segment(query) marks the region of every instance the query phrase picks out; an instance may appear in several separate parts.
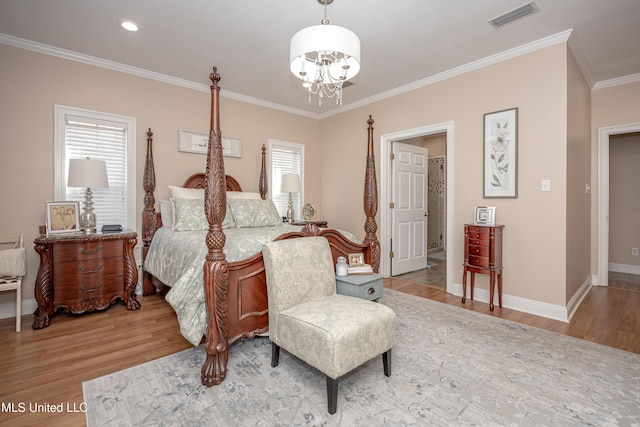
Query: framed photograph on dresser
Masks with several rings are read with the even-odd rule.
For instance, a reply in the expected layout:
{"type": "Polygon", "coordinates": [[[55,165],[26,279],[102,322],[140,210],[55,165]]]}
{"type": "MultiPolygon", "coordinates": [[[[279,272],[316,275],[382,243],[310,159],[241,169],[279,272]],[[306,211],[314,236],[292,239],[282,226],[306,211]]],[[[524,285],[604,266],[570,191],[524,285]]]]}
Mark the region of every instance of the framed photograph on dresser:
{"type": "Polygon", "coordinates": [[[48,201],[46,204],[46,230],[47,234],[75,233],[80,232],[79,209],[79,203],[74,201],[48,201]]]}
{"type": "Polygon", "coordinates": [[[517,157],[518,135],[517,129],[518,123],[518,107],[505,110],[484,114],[484,152],[483,175],[483,198],[517,198],[517,178],[518,172],[517,157]]]}
{"type": "Polygon", "coordinates": [[[495,225],[495,207],[476,207],[475,210],[474,221],[474,225],[495,225]]]}

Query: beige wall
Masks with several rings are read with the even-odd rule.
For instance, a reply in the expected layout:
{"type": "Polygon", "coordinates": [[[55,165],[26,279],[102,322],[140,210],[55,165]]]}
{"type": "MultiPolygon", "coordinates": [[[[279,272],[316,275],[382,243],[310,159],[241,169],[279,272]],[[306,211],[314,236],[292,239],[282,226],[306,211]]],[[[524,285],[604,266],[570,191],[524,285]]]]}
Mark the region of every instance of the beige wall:
{"type": "Polygon", "coordinates": [[[583,76],[573,55],[569,50],[567,61],[567,193],[566,202],[567,206],[566,231],[567,240],[566,267],[566,301],[568,302],[585,282],[590,281],[590,210],[591,194],[585,191],[585,186],[590,180],[590,115],[591,107],[590,96],[591,90],[583,76]]]}
{"type": "MultiPolygon", "coordinates": [[[[31,245],[38,232],[38,225],[45,223],[45,201],[53,199],[53,107],[57,104],[136,117],[137,157],[137,230],[139,234],[143,197],[142,178],[145,156],[147,129],[152,127],[157,184],[156,198],[169,198],[168,184],[181,184],[192,173],[205,171],[206,155],[177,152],[178,129],[207,132],[209,127],[210,93],[176,86],[0,44],[0,91],[2,98],[0,105],[0,173],[2,209],[0,225],[0,235],[23,233],[28,251],[28,270],[23,289],[23,299],[34,299],[33,287],[39,260],[31,245]]],[[[240,138],[243,142],[243,159],[225,158],[226,172],[236,177],[246,191],[258,191],[261,146],[266,143],[268,138],[304,143],[306,152],[306,200],[312,202],[320,202],[321,148],[319,144],[319,121],[252,105],[221,97],[221,127],[224,135],[240,138]]],[[[0,304],[12,301],[16,297],[8,293],[1,293],[0,304]]],[[[203,70],[207,79],[209,70],[203,70]]]]}
{"type": "Polygon", "coordinates": [[[640,133],[616,136],[610,139],[609,164],[610,183],[609,206],[609,263],[640,267],[640,256],[634,256],[630,253],[632,248],[640,248],[640,192],[638,188],[640,181],[640,133]]]}
{"type": "Polygon", "coordinates": [[[640,81],[616,86],[593,90],[591,96],[592,113],[591,134],[591,183],[592,191],[591,210],[592,214],[591,227],[591,262],[592,274],[598,274],[598,232],[600,219],[598,213],[598,130],[602,128],[632,125],[635,129],[640,129],[640,81]]]}
{"type": "MultiPolygon", "coordinates": [[[[566,135],[567,51],[565,45],[557,45],[406,93],[398,96],[328,118],[322,121],[323,168],[322,205],[330,224],[363,233],[362,194],[368,116],[374,115],[374,136],[378,155],[381,135],[449,121],[454,121],[454,171],[455,191],[453,203],[455,251],[448,260],[455,265],[454,281],[462,283],[463,242],[463,224],[472,221],[475,206],[496,205],[498,223],[506,225],[504,237],[504,292],[511,295],[552,304],[564,305],[566,296],[565,283],[566,237],[566,135]],[[484,199],[482,193],[483,114],[512,107],[519,107],[518,199],[484,199]],[[552,192],[540,193],[540,182],[542,178],[552,180],[552,192]]],[[[479,286],[487,287],[483,276],[478,278],[479,286]]],[[[381,200],[379,205],[382,209],[387,204],[381,200]]],[[[382,160],[377,157],[378,171],[382,160]]]]}
{"type": "MultiPolygon", "coordinates": [[[[222,97],[221,102],[223,134],[243,139],[243,159],[226,159],[226,172],[237,177],[246,190],[257,191],[260,146],[270,138],[306,144],[306,202],[312,202],[332,227],[348,229],[363,236],[362,196],[368,117],[374,115],[374,141],[379,155],[381,135],[450,121],[454,123],[453,171],[454,175],[453,220],[455,250],[449,259],[455,266],[454,282],[462,283],[462,225],[472,220],[475,205],[497,206],[497,222],[505,225],[504,294],[563,307],[583,274],[577,258],[566,255],[581,242],[576,236],[584,226],[566,227],[572,216],[584,202],[574,189],[583,187],[584,163],[588,157],[582,147],[584,112],[579,104],[584,96],[584,84],[577,76],[577,68],[564,43],[443,81],[319,121],[248,104],[222,97]],[[518,185],[518,199],[484,199],[482,195],[482,136],[483,114],[512,107],[519,108],[518,185]],[[540,179],[551,179],[551,192],[540,192],[540,179]]],[[[0,234],[23,232],[28,243],[35,239],[38,225],[44,223],[44,202],[53,198],[53,104],[58,104],[132,116],[137,119],[138,213],[142,208],[142,175],[147,127],[153,128],[157,176],[158,198],[168,197],[167,184],[181,183],[185,177],[204,168],[205,156],[177,152],[177,129],[208,130],[210,93],[192,90],[6,46],[0,44],[0,86],[3,96],[0,113],[2,129],[0,179],[4,183],[0,194],[5,205],[0,224],[0,234]]],[[[640,122],[640,84],[630,84],[623,88],[609,88],[592,92],[591,185],[595,189],[597,126],[640,122]]],[[[595,248],[594,191],[591,201],[591,268],[593,273],[595,248]]],[[[29,251],[27,284],[33,283],[38,263],[35,251],[29,251]]],[[[24,299],[33,298],[33,287],[26,285],[24,299]]],[[[10,295],[0,295],[0,303],[12,301],[10,295]]],[[[478,286],[486,288],[486,278],[479,277],[478,286]]],[[[379,172],[381,159],[376,158],[379,172]]]]}

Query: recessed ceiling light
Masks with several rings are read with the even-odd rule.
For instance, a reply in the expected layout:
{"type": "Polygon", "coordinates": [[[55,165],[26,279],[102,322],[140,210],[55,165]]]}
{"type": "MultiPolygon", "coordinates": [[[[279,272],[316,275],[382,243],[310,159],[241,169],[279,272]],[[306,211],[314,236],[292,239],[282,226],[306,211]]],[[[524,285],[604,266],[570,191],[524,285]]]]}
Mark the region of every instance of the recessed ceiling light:
{"type": "Polygon", "coordinates": [[[135,32],[139,30],[139,27],[135,22],[126,20],[121,22],[120,24],[122,28],[128,31],[135,32]]]}

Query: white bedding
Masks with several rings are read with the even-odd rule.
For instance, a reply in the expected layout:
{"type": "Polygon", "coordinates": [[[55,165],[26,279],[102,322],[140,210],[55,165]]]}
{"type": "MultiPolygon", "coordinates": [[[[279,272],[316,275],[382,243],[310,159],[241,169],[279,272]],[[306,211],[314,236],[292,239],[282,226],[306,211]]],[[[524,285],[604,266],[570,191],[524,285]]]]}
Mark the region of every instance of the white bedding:
{"type": "MultiPolygon", "coordinates": [[[[206,231],[175,231],[167,227],[161,227],[155,234],[144,264],[144,269],[172,288],[167,294],[166,299],[174,309],[177,315],[182,335],[195,346],[199,344],[206,330],[206,309],[203,280],[203,267],[207,249],[205,242],[206,231]]],[[[282,234],[293,231],[299,231],[301,227],[284,223],[269,227],[243,228],[224,229],[226,240],[224,250],[227,261],[232,262],[243,260],[261,251],[264,243],[271,241],[282,234]]],[[[360,242],[352,233],[341,231],[349,240],[360,242]]]]}

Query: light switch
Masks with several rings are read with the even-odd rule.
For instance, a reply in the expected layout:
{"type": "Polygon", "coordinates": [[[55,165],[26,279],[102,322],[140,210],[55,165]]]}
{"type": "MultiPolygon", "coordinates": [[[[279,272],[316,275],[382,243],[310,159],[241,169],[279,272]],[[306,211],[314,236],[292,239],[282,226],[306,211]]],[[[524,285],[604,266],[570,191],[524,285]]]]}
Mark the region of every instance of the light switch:
{"type": "Polygon", "coordinates": [[[550,190],[550,180],[548,179],[545,179],[541,180],[541,191],[545,192],[549,192],[550,190]]]}

